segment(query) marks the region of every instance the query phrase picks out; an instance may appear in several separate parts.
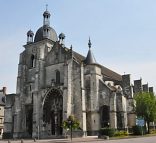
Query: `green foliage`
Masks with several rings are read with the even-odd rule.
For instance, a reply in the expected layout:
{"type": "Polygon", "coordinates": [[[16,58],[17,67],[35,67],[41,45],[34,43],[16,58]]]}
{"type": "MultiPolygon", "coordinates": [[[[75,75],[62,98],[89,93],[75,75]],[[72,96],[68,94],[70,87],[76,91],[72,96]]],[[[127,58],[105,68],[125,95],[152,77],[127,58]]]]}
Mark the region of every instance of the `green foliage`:
{"type": "Polygon", "coordinates": [[[124,131],[116,131],[114,135],[115,136],[120,136],[118,137],[127,136],[129,135],[128,132],[124,131]]]}
{"type": "Polygon", "coordinates": [[[141,135],[146,133],[146,131],[145,127],[137,126],[133,126],[132,128],[134,136],[135,135],[141,135]]]}
{"type": "Polygon", "coordinates": [[[113,128],[101,128],[99,131],[100,136],[101,135],[105,135],[111,137],[113,137],[115,133],[115,129],[113,128]]]}
{"type": "Polygon", "coordinates": [[[141,92],[137,94],[136,93],[134,100],[135,98],[136,104],[135,109],[137,116],[143,118],[148,125],[148,134],[149,132],[149,123],[155,121],[156,119],[156,98],[154,94],[149,92],[141,92]]]}
{"type": "Polygon", "coordinates": [[[152,130],[151,129],[150,134],[156,134],[156,130],[152,130]]]}
{"type": "Polygon", "coordinates": [[[80,124],[78,120],[72,115],[71,115],[67,118],[68,119],[64,121],[62,125],[63,128],[66,129],[70,129],[72,126],[72,129],[79,129],[80,128],[80,124]]]}
{"type": "Polygon", "coordinates": [[[145,119],[145,121],[151,122],[155,120],[156,118],[156,98],[153,93],[145,92],[141,92],[135,95],[136,107],[136,112],[138,117],[141,117],[145,119]]]}

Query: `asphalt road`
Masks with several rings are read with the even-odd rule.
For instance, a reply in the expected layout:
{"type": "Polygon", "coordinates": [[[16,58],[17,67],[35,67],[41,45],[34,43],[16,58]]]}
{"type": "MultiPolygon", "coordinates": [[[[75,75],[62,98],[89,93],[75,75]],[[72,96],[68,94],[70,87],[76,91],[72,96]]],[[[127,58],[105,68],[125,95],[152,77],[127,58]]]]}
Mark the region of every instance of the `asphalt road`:
{"type": "MultiPolygon", "coordinates": [[[[140,137],[134,138],[124,139],[108,140],[102,140],[95,138],[81,138],[73,139],[72,143],[156,143],[156,136],[153,136],[149,137],[140,137]]],[[[35,142],[32,140],[23,140],[23,142],[20,140],[15,140],[17,141],[10,140],[10,142],[7,140],[0,140],[0,143],[70,143],[72,142],[68,139],[57,139],[53,140],[36,140],[36,142],[35,142]]]]}

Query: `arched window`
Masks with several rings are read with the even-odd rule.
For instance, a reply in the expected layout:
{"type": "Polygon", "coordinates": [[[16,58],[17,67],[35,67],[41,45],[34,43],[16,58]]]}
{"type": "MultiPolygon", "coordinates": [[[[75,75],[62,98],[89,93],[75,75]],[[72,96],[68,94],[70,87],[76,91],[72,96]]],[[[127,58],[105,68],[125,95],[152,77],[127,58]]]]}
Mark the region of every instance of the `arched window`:
{"type": "Polygon", "coordinates": [[[60,73],[57,69],[56,71],[56,84],[59,84],[60,82],[60,73]]]}
{"type": "Polygon", "coordinates": [[[30,62],[31,66],[31,67],[35,67],[35,56],[33,54],[31,57],[31,64],[30,62]]]}
{"type": "Polygon", "coordinates": [[[101,119],[101,126],[102,128],[109,127],[110,122],[109,124],[110,120],[109,114],[110,108],[110,107],[106,105],[102,105],[104,106],[100,107],[100,113],[101,117],[100,115],[101,119]]]}

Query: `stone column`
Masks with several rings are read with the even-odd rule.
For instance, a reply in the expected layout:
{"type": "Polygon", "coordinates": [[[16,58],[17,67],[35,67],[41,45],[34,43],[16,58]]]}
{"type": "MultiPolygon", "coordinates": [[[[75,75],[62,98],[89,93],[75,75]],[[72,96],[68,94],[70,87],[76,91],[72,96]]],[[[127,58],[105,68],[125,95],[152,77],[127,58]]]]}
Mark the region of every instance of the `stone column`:
{"type": "Polygon", "coordinates": [[[91,75],[90,82],[90,102],[89,100],[91,107],[91,127],[92,135],[97,135],[98,133],[99,128],[100,130],[100,121],[99,106],[99,81],[101,73],[101,69],[97,66],[93,65],[90,65],[90,71],[91,75]]]}
{"type": "Polygon", "coordinates": [[[71,59],[68,63],[67,76],[67,117],[71,115],[72,113],[72,61],[71,59]]]}
{"type": "Polygon", "coordinates": [[[68,80],[67,81],[68,77],[67,78],[68,74],[68,65],[66,64],[64,64],[64,81],[63,94],[63,120],[66,120],[67,118],[67,99],[68,91],[67,93],[68,80]]]}
{"type": "Polygon", "coordinates": [[[82,102],[82,127],[84,134],[84,136],[88,135],[86,133],[86,100],[85,102],[86,98],[85,96],[84,81],[84,68],[82,63],[81,66],[81,88],[82,102]]]}
{"type": "Polygon", "coordinates": [[[116,108],[117,104],[116,106],[116,94],[117,93],[113,92],[110,99],[110,126],[111,128],[115,128],[116,130],[117,126],[117,121],[116,108]]]}
{"type": "Polygon", "coordinates": [[[41,134],[39,133],[41,128],[40,123],[40,114],[41,106],[40,102],[41,104],[40,98],[37,91],[35,92],[34,93],[34,97],[33,112],[33,131],[32,135],[33,137],[37,137],[41,134]]]}
{"type": "Polygon", "coordinates": [[[122,95],[118,95],[122,97],[121,98],[122,102],[121,100],[122,107],[121,111],[122,109],[122,116],[123,126],[122,124],[123,128],[123,129],[127,129],[128,122],[127,119],[127,111],[126,107],[127,109],[126,101],[126,97],[125,97],[121,94],[122,95]]]}
{"type": "Polygon", "coordinates": [[[18,138],[20,136],[21,126],[21,117],[22,119],[21,115],[20,100],[20,99],[19,95],[15,97],[15,102],[14,117],[14,130],[13,128],[14,132],[13,130],[14,134],[13,132],[13,138],[18,138]]]}
{"type": "Polygon", "coordinates": [[[72,60],[67,61],[64,65],[64,80],[63,95],[63,120],[66,120],[68,116],[70,116],[72,113],[72,94],[71,90],[72,86],[72,60]]]}

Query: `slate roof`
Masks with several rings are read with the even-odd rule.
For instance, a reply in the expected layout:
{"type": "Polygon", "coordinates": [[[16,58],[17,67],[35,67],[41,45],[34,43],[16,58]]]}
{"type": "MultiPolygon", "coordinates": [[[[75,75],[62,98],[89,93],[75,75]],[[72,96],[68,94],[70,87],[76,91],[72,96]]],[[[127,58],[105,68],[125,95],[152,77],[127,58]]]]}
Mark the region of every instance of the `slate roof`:
{"type": "MultiPolygon", "coordinates": [[[[42,41],[44,39],[43,34],[43,26],[39,28],[36,33],[35,36],[34,42],[42,41]]],[[[49,30],[50,33],[49,38],[47,39],[49,39],[56,42],[58,40],[57,35],[55,31],[52,27],[49,27],[50,32],[49,30]]]]}
{"type": "MultiPolygon", "coordinates": [[[[97,63],[91,63],[97,65],[101,67],[102,73],[105,79],[108,80],[118,81],[118,82],[122,81],[122,76],[119,74],[109,69],[104,66],[97,63]]],[[[80,54],[74,51],[73,50],[73,54],[74,58],[75,58],[80,62],[84,62],[86,58],[80,54]]]]}
{"type": "Polygon", "coordinates": [[[30,30],[27,32],[27,36],[32,35],[33,37],[34,34],[32,30],[30,30]]]}
{"type": "Polygon", "coordinates": [[[86,59],[84,61],[85,64],[92,64],[96,63],[96,61],[94,56],[90,48],[89,49],[86,59]]]}

